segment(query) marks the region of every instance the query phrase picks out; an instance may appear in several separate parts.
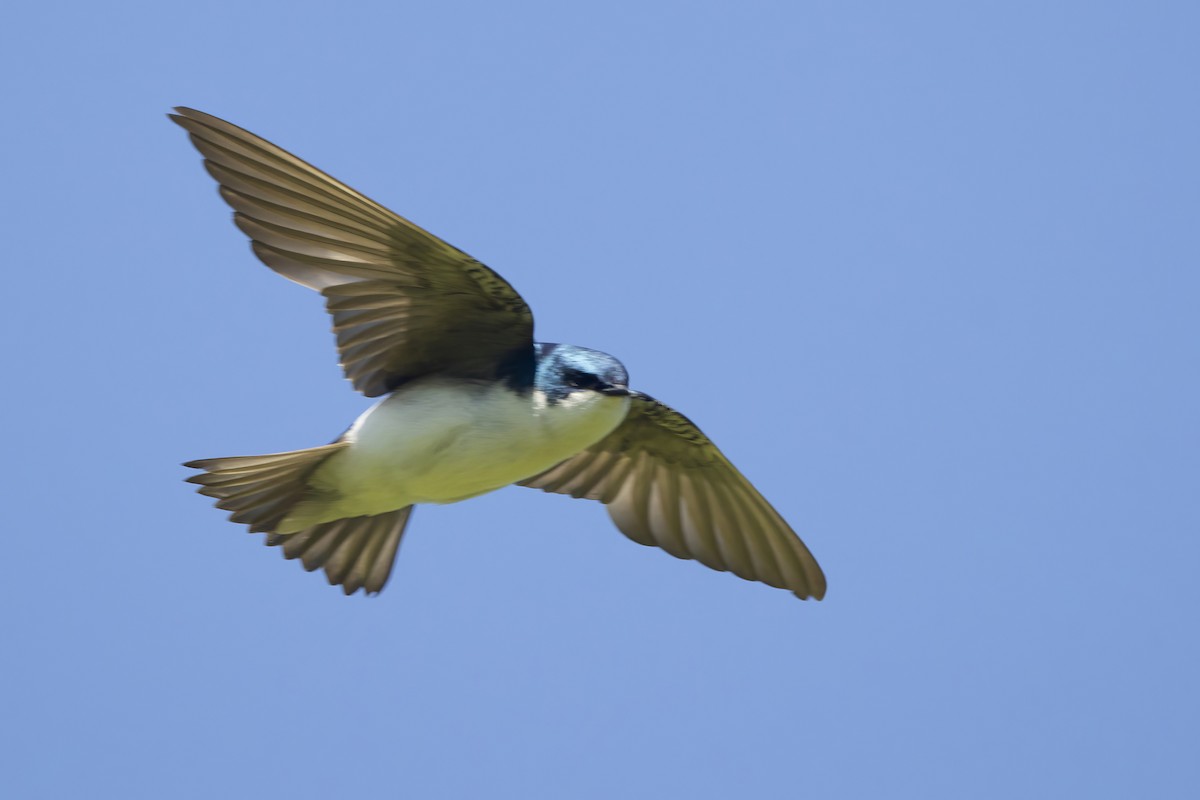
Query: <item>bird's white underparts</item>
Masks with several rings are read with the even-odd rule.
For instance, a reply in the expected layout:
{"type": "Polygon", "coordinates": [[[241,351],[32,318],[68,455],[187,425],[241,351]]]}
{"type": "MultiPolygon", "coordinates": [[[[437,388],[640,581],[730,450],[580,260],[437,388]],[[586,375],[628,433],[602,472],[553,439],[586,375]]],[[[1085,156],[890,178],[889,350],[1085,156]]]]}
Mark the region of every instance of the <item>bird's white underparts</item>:
{"type": "Polygon", "coordinates": [[[552,407],[534,393],[533,402],[500,384],[432,377],[406,384],[361,415],[341,439],[345,446],[324,459],[307,480],[311,496],[290,509],[276,533],[294,533],[318,524],[350,517],[377,515],[415,504],[458,502],[490,492],[542,472],[589,447],[613,431],[625,417],[630,403],[629,396],[607,396],[593,392],[577,392],[552,407]]]}

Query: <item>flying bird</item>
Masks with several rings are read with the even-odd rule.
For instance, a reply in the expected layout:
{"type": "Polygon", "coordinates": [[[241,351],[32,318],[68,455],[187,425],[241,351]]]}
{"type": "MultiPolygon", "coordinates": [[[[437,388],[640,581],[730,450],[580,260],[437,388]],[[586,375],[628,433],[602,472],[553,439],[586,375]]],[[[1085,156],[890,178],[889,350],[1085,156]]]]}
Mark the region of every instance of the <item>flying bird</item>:
{"type": "Polygon", "coordinates": [[[282,276],[322,294],[332,321],[342,368],[356,390],[379,400],[331,444],[285,453],[205,459],[183,465],[203,471],[187,478],[224,510],[310,571],[323,568],[331,584],[373,595],[384,588],[415,504],[458,502],[515,484],[602,502],[619,530],[634,541],[742,578],[789,590],[802,599],[823,597],[827,582],[812,554],[779,514],[690,419],[648,395],[631,389],[624,365],[608,354],[575,345],[534,342],[532,313],[517,291],[487,266],[275,145],[217,117],[179,107],[170,118],[186,130],[259,259],[282,276]]]}

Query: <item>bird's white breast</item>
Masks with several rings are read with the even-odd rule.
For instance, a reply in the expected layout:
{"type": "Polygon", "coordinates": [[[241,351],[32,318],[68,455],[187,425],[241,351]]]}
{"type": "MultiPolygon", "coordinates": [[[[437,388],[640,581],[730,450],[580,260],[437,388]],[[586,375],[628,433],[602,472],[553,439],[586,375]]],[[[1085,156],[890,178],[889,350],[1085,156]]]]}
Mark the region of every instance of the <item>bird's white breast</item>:
{"type": "Polygon", "coordinates": [[[541,472],[597,442],[620,424],[629,409],[628,397],[608,397],[592,392],[578,393],[553,406],[538,393],[522,396],[500,385],[427,378],[401,388],[365,412],[345,435],[351,446],[331,457],[312,477],[311,486],[331,499],[333,518],[381,513],[414,503],[448,503],[485,493],[541,472]]]}

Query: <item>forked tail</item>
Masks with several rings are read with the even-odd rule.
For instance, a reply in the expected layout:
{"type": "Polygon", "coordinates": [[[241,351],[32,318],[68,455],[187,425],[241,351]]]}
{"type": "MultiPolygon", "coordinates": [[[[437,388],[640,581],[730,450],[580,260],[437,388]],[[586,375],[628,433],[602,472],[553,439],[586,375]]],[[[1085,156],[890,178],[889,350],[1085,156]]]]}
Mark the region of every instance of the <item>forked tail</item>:
{"type": "Polygon", "coordinates": [[[290,511],[309,497],[308,480],[319,465],[332,454],[348,445],[344,441],[328,445],[285,453],[197,460],[185,463],[186,467],[205,470],[202,474],[193,475],[186,480],[199,486],[199,493],[215,498],[217,507],[230,511],[232,521],[250,525],[250,532],[267,532],[266,545],[281,547],[286,559],[298,558],[309,572],[323,566],[330,584],[341,585],[347,596],[362,588],[369,594],[379,593],[387,582],[412,506],[377,515],[339,519],[314,525],[295,532],[277,533],[290,511]]]}

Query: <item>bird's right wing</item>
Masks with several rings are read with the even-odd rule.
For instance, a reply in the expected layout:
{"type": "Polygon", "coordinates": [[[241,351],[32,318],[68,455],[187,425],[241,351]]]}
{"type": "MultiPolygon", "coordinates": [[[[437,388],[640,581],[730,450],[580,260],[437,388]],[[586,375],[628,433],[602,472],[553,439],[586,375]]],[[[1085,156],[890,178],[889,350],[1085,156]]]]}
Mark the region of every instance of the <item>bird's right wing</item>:
{"type": "Polygon", "coordinates": [[[806,546],[765,499],[692,422],[678,412],[648,396],[634,392],[628,417],[617,429],[592,447],[544,472],[520,482],[524,486],[601,501],[620,530],[636,543],[658,547],[679,558],[696,560],[709,567],[792,591],[797,597],[822,599],[826,590],[825,576],[806,546]]]}
{"type": "Polygon", "coordinates": [[[236,225],[251,238],[254,252],[266,265],[286,277],[323,294],[333,318],[341,364],[357,390],[370,397],[387,393],[406,381],[432,372],[487,380],[516,365],[532,369],[533,317],[526,303],[503,278],[478,261],[282,149],[226,121],[192,109],[178,108],[171,118],[188,131],[227,203],[233,208],[236,225]]]}

